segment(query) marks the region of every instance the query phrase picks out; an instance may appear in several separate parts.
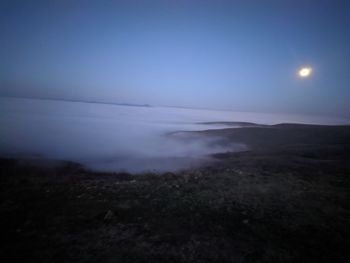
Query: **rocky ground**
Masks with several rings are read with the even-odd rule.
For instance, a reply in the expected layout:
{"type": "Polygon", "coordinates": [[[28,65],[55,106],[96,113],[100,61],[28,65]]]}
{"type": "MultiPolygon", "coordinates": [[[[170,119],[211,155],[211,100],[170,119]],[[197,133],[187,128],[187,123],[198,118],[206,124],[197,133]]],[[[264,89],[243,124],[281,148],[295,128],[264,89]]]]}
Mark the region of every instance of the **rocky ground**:
{"type": "Polygon", "coordinates": [[[199,136],[221,136],[221,143],[240,142],[249,146],[249,151],[238,153],[224,153],[213,156],[219,161],[198,169],[174,173],[133,175],[125,173],[100,173],[88,171],[78,164],[65,163],[57,167],[39,167],[19,160],[1,159],[0,196],[0,257],[3,262],[159,262],[350,262],[350,127],[311,126],[305,125],[277,125],[273,126],[198,132],[199,136]]]}

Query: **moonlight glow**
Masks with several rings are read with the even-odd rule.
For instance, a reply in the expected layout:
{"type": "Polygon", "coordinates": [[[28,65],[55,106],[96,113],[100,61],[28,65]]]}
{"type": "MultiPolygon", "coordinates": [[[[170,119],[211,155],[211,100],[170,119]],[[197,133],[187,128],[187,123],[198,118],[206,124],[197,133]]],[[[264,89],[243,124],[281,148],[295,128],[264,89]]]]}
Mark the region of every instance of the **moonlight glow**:
{"type": "Polygon", "coordinates": [[[304,67],[300,69],[298,73],[300,77],[305,78],[310,76],[312,72],[312,68],[310,67],[304,67]]]}

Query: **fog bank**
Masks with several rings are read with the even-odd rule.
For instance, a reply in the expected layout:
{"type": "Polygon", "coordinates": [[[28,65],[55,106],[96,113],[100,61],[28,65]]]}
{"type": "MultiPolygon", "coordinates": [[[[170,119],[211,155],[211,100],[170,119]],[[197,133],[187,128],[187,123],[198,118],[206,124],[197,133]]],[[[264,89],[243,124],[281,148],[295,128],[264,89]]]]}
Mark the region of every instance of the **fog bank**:
{"type": "MultiPolygon", "coordinates": [[[[231,122],[236,121],[253,122],[263,124],[275,124],[283,122],[290,122],[324,124],[339,124],[350,123],[345,119],[306,116],[265,114],[163,107],[136,107],[94,103],[10,98],[0,98],[0,156],[31,158],[46,158],[58,160],[68,160],[81,163],[92,169],[111,171],[119,171],[140,172],[148,170],[155,171],[172,171],[184,168],[189,168],[208,161],[208,155],[220,152],[246,150],[245,146],[241,144],[229,144],[221,145],[216,142],[222,138],[206,138],[194,136],[188,137],[170,136],[169,133],[176,131],[188,131],[227,128],[226,124],[198,124],[202,122],[231,122]]],[[[239,128],[239,124],[233,127],[239,128]]]]}

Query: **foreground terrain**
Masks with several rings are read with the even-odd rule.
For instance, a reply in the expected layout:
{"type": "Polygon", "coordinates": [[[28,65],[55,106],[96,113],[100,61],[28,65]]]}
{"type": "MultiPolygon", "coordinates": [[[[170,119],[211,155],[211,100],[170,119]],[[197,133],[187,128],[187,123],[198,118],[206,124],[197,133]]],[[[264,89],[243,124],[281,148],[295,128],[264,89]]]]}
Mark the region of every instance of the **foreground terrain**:
{"type": "Polygon", "coordinates": [[[77,164],[63,163],[56,166],[48,165],[39,167],[27,161],[8,159],[1,159],[0,196],[0,257],[3,262],[202,262],[350,262],[350,126],[315,126],[282,124],[268,127],[247,127],[239,129],[212,130],[195,133],[200,136],[220,136],[222,143],[237,142],[247,144],[249,151],[237,153],[225,153],[214,155],[217,161],[201,168],[174,173],[133,175],[126,173],[100,173],[89,171],[77,164]]]}

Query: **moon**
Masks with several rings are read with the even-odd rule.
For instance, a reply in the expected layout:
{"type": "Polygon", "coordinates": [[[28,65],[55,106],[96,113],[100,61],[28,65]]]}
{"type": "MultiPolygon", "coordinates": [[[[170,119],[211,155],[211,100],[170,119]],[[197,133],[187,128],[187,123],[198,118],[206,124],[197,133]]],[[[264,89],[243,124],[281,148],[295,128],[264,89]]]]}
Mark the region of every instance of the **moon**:
{"type": "Polygon", "coordinates": [[[312,72],[312,68],[310,67],[301,67],[303,68],[299,69],[298,74],[301,78],[306,78],[310,76],[312,72]]]}

